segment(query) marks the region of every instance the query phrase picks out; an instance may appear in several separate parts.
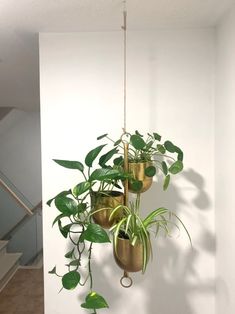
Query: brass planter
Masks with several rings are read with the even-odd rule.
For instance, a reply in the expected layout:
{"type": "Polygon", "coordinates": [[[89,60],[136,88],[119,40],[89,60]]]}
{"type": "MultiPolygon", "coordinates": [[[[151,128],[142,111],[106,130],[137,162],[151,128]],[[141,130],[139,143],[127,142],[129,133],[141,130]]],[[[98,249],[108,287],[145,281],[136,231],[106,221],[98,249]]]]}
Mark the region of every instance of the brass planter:
{"type": "Polygon", "coordinates": [[[130,182],[129,181],[128,187],[130,192],[135,193],[142,193],[146,191],[151,187],[153,179],[153,177],[149,177],[145,175],[145,169],[152,165],[152,162],[141,162],[137,163],[129,163],[128,165],[128,169],[131,174],[132,174],[134,179],[142,182],[142,188],[138,191],[133,190],[130,182]]]}
{"type": "Polygon", "coordinates": [[[117,243],[116,250],[114,247],[114,257],[117,264],[120,268],[128,272],[137,272],[142,270],[143,266],[143,247],[142,243],[138,242],[133,246],[131,244],[129,239],[118,238],[117,243]]]}
{"type": "Polygon", "coordinates": [[[108,229],[110,228],[122,217],[123,213],[122,209],[118,210],[112,218],[111,221],[109,218],[111,213],[114,208],[121,204],[124,204],[124,197],[123,193],[116,191],[103,191],[106,195],[96,192],[91,196],[92,210],[93,211],[95,211],[101,209],[103,209],[97,212],[92,215],[94,222],[98,224],[102,227],[108,229]]]}

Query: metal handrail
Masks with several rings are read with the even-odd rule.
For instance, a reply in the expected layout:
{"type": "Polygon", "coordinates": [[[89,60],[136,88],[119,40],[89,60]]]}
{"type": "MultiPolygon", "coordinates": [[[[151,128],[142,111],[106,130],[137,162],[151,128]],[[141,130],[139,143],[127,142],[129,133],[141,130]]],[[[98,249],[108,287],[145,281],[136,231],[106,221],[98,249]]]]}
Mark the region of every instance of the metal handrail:
{"type": "MultiPolygon", "coordinates": [[[[18,197],[4,181],[0,178],[0,185],[2,185],[5,190],[13,197],[20,206],[24,208],[28,215],[33,215],[33,213],[31,209],[18,197]]],[[[38,205],[37,206],[38,208],[38,205]]]]}
{"type": "MultiPolygon", "coordinates": [[[[18,229],[20,225],[26,221],[28,220],[26,219],[30,219],[29,215],[25,215],[22,219],[15,224],[2,238],[5,240],[8,240],[14,232],[18,229]]],[[[42,208],[42,201],[40,201],[32,210],[33,213],[39,208],[43,209],[42,208]]]]}

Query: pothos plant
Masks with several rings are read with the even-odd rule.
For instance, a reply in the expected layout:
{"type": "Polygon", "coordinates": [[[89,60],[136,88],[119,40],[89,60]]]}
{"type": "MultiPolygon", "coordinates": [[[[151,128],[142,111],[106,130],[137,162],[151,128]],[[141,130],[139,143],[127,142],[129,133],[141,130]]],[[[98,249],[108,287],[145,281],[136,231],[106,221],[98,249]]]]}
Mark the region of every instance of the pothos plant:
{"type": "Polygon", "coordinates": [[[54,161],[59,165],[66,168],[77,170],[83,177],[82,181],[72,188],[61,192],[47,202],[50,207],[53,202],[59,213],[53,221],[53,226],[57,225],[60,232],[63,237],[70,240],[71,249],[65,254],[67,270],[65,274],[61,275],[57,273],[56,266],[49,273],[61,277],[62,288],[69,290],[75,289],[79,285],[84,286],[89,282],[89,292],[85,298],[85,302],[81,304],[81,307],[92,310],[95,314],[97,309],[109,307],[106,301],[100,294],[93,290],[93,280],[91,263],[92,255],[92,248],[95,243],[106,243],[110,242],[109,236],[105,230],[99,225],[93,222],[91,213],[92,209],[90,198],[94,191],[102,193],[113,190],[113,188],[120,188],[120,182],[126,179],[126,174],[116,166],[108,163],[113,156],[118,152],[117,148],[112,149],[99,157],[98,163],[99,167],[94,169],[93,164],[96,160],[106,145],[101,145],[90,151],[86,156],[85,162],[55,159],[54,161]],[[87,264],[87,276],[82,279],[80,269],[87,264]]]}

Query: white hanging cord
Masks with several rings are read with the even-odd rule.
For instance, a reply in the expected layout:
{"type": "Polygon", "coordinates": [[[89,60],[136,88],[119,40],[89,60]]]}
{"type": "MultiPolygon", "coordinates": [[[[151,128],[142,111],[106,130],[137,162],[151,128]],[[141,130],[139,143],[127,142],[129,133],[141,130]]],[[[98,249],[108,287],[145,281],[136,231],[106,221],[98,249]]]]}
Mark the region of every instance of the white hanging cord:
{"type": "Polygon", "coordinates": [[[126,5],[126,1],[124,0],[123,3],[123,21],[124,23],[122,27],[124,35],[123,40],[124,38],[124,78],[123,82],[124,86],[123,90],[124,94],[123,104],[124,110],[124,125],[123,130],[125,134],[126,132],[126,40],[127,22],[127,16],[126,5]]]}

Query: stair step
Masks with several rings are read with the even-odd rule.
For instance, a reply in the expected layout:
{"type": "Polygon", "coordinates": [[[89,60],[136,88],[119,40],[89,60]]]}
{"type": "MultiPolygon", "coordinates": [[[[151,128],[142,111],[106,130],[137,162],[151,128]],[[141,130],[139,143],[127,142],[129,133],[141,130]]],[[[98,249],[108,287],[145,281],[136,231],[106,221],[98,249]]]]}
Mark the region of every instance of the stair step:
{"type": "Polygon", "coordinates": [[[0,292],[3,288],[8,282],[12,277],[18,268],[19,266],[19,260],[22,255],[22,253],[5,253],[7,254],[3,254],[0,258],[0,292]]]}
{"type": "Polygon", "coordinates": [[[4,255],[6,253],[6,249],[8,242],[9,241],[6,241],[0,240],[0,256],[4,255]]]}

